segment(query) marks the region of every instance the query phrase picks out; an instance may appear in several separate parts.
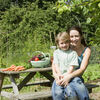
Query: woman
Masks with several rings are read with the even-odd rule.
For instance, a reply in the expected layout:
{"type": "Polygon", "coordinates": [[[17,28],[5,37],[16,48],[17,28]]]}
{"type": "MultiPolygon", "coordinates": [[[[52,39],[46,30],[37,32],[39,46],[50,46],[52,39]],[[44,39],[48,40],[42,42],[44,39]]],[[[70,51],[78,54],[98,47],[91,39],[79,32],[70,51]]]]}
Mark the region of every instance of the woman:
{"type": "MultiPolygon", "coordinates": [[[[76,68],[75,71],[74,71],[66,76],[62,81],[60,85],[61,87],[62,85],[67,87],[64,87],[65,91],[60,90],[62,89],[57,89],[56,86],[57,85],[55,81],[53,83],[52,88],[52,92],[53,100],[65,100],[65,95],[67,95],[68,99],[69,100],[89,100],[89,97],[88,92],[84,84],[83,83],[82,75],[86,69],[88,64],[91,52],[90,48],[88,47],[87,46],[84,39],[82,32],[80,27],[76,26],[74,26],[68,30],[68,32],[70,36],[70,41],[71,41],[70,45],[71,49],[76,51],[79,57],[78,58],[79,67],[76,68]],[[61,92],[58,92],[59,91],[61,92]]],[[[52,63],[52,68],[53,72],[57,73],[56,72],[55,69],[56,71],[56,69],[52,63]]]]}

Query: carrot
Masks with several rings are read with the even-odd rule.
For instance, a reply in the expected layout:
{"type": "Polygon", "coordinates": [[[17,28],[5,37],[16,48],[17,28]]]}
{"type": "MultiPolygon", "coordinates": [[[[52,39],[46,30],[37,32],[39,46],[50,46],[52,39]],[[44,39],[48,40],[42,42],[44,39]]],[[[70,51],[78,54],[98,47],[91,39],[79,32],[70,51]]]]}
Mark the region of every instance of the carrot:
{"type": "Polygon", "coordinates": [[[17,70],[20,71],[21,71],[26,69],[24,68],[20,69],[17,70]]]}
{"type": "Polygon", "coordinates": [[[10,71],[12,69],[10,68],[4,68],[6,69],[2,69],[2,71],[10,71]]]}
{"type": "Polygon", "coordinates": [[[18,66],[13,70],[16,71],[18,70],[20,66],[18,66]]]}
{"type": "Polygon", "coordinates": [[[11,65],[10,68],[15,68],[16,66],[15,65],[11,65]]]}
{"type": "Polygon", "coordinates": [[[17,66],[15,69],[15,71],[20,71],[26,69],[22,66],[17,66]]]}
{"type": "Polygon", "coordinates": [[[11,65],[9,68],[1,69],[1,71],[21,71],[26,69],[22,66],[19,66],[11,65]]]}
{"type": "Polygon", "coordinates": [[[1,71],[8,71],[10,69],[8,68],[4,68],[6,69],[1,69],[1,71]]]}
{"type": "Polygon", "coordinates": [[[17,71],[21,71],[25,69],[24,67],[20,67],[17,71]]]}

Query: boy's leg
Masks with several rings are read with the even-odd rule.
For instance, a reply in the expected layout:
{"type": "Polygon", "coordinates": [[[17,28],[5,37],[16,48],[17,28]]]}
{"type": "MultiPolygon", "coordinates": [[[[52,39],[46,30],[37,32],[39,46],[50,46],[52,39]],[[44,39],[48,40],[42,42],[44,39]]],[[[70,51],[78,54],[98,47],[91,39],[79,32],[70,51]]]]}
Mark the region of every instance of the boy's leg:
{"type": "Polygon", "coordinates": [[[52,87],[52,94],[53,100],[65,100],[64,91],[64,87],[60,86],[56,84],[56,81],[54,81],[52,87]]]}

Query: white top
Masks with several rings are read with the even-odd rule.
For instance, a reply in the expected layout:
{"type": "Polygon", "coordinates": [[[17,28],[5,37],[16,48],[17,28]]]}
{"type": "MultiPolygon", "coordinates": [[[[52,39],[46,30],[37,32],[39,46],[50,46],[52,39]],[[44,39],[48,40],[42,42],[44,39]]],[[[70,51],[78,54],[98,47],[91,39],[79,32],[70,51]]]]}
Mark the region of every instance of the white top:
{"type": "Polygon", "coordinates": [[[70,49],[65,51],[58,49],[54,51],[53,58],[53,63],[58,65],[58,67],[59,67],[62,74],[66,72],[67,72],[68,68],[71,66],[75,66],[75,67],[79,66],[78,61],[78,56],[76,52],[72,50],[70,50],[70,49]]]}

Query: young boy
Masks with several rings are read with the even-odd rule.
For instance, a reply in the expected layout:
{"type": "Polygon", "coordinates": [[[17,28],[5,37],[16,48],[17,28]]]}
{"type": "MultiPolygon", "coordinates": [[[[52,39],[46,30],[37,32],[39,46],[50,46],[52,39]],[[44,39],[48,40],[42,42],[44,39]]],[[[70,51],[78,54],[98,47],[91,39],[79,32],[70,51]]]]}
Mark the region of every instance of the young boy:
{"type": "Polygon", "coordinates": [[[78,65],[78,56],[76,52],[71,50],[70,47],[70,35],[69,37],[68,33],[64,32],[62,32],[58,34],[56,38],[56,42],[58,47],[58,49],[54,51],[53,58],[53,64],[52,68],[54,79],[55,77],[56,84],[61,85],[59,86],[64,86],[64,88],[67,84],[65,80],[65,82],[61,80],[64,80],[64,77],[68,76],[65,74],[68,74],[74,71],[75,67],[79,66],[78,65]]]}

